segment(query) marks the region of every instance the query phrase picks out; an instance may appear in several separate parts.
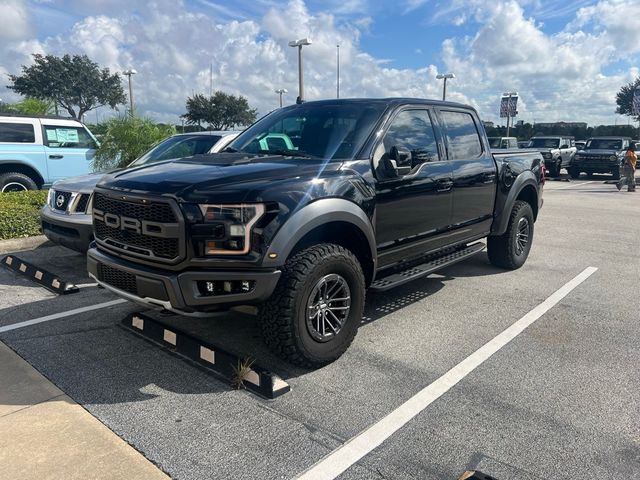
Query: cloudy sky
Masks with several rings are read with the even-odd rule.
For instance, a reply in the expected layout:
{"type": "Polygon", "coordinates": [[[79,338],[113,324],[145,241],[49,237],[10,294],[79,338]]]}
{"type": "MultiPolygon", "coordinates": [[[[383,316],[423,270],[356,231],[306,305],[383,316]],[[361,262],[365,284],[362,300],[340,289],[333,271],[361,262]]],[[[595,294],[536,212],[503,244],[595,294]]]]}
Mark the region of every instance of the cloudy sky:
{"type": "MultiPolygon", "coordinates": [[[[628,118],[615,115],[615,95],[621,86],[639,76],[640,50],[640,0],[561,1],[547,0],[399,0],[386,2],[370,0],[91,0],[0,0],[0,79],[0,96],[5,102],[19,99],[5,87],[8,73],[18,73],[22,64],[30,63],[31,53],[84,53],[97,62],[118,72],[133,66],[139,73],[134,77],[134,96],[139,111],[158,120],[178,122],[188,96],[210,90],[210,64],[213,69],[213,89],[246,96],[262,115],[278,105],[275,89],[286,88],[285,102],[294,102],[297,90],[297,59],[295,49],[286,46],[289,40],[308,36],[314,43],[305,49],[305,93],[308,101],[336,96],[336,44],[340,45],[341,97],[391,96],[440,97],[442,85],[435,75],[452,71],[457,77],[448,83],[448,99],[473,104],[484,119],[497,121],[499,98],[503,91],[514,90],[520,92],[519,119],[526,121],[586,121],[592,124],[627,123],[628,118]]],[[[109,113],[105,107],[97,112],[101,118],[109,113]]],[[[93,111],[86,121],[95,122],[93,111]]]]}

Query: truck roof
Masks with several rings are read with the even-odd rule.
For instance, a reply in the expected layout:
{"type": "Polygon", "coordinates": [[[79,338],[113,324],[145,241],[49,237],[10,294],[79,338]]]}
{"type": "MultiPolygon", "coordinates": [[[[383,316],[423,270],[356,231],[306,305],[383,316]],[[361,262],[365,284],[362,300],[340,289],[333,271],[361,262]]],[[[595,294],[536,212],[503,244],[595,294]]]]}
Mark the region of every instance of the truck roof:
{"type": "MultiPolygon", "coordinates": [[[[469,109],[476,110],[468,105],[455,102],[451,102],[432,99],[405,97],[388,97],[384,98],[351,98],[331,99],[312,101],[306,101],[301,105],[346,104],[356,104],[367,103],[386,104],[392,106],[407,104],[421,104],[439,106],[446,106],[469,109]]],[[[292,107],[299,105],[295,104],[292,107]]]]}

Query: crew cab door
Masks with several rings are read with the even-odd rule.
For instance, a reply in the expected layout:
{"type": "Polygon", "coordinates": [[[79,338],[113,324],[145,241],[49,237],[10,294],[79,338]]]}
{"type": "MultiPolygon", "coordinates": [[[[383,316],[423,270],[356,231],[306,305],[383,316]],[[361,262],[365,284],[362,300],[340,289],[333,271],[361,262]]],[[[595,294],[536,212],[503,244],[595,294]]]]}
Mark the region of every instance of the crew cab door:
{"type": "Polygon", "coordinates": [[[451,166],[445,156],[440,137],[434,125],[431,111],[423,107],[402,109],[391,121],[373,153],[373,165],[377,180],[376,187],[377,194],[375,218],[379,260],[379,267],[384,267],[438,248],[447,242],[442,236],[450,227],[452,202],[451,190],[453,183],[451,166]]]}
{"type": "Polygon", "coordinates": [[[43,123],[43,131],[46,157],[50,181],[54,181],[68,177],[86,174],[92,171],[92,162],[97,146],[95,141],[83,126],[69,126],[43,123]]]}
{"type": "Polygon", "coordinates": [[[468,110],[451,108],[438,110],[447,153],[447,157],[451,164],[453,173],[452,216],[452,224],[457,235],[451,238],[463,240],[489,232],[493,217],[497,183],[497,167],[492,155],[483,139],[482,130],[477,116],[468,110]]]}

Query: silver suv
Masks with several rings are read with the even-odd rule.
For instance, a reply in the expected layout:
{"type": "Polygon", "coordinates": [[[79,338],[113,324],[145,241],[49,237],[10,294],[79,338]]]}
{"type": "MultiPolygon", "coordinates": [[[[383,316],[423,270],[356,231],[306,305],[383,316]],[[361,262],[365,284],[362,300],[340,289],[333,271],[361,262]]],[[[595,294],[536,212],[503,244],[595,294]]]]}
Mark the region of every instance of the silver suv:
{"type": "Polygon", "coordinates": [[[574,137],[568,136],[537,136],[531,138],[527,148],[534,149],[542,153],[547,171],[551,177],[558,177],[562,168],[569,168],[576,154],[577,150],[574,137]]]}

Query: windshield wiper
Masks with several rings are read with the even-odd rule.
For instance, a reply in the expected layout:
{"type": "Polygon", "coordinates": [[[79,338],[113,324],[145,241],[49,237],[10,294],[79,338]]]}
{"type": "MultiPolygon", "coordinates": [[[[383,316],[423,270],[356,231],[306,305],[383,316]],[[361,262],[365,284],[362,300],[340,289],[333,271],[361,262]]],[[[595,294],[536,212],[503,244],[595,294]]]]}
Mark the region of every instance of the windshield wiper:
{"type": "Polygon", "coordinates": [[[264,154],[270,154],[288,156],[293,156],[309,158],[319,158],[316,156],[300,150],[290,149],[271,149],[269,150],[260,150],[259,153],[264,154]]]}
{"type": "Polygon", "coordinates": [[[221,153],[239,153],[240,151],[231,147],[226,147],[225,149],[221,150],[221,153]]]}

